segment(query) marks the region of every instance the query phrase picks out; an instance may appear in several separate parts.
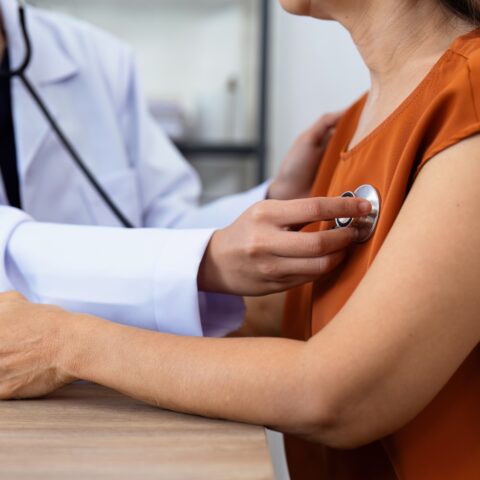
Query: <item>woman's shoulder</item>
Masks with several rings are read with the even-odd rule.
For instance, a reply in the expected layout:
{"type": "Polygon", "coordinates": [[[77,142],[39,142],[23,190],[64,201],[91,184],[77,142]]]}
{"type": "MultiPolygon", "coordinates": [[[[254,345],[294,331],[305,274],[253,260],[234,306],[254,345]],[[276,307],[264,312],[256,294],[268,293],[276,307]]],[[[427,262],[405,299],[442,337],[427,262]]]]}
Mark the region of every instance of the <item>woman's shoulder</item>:
{"type": "Polygon", "coordinates": [[[461,37],[453,44],[439,63],[430,83],[418,100],[416,107],[416,114],[418,118],[416,133],[422,132],[423,142],[421,166],[440,152],[464,139],[480,132],[480,29],[461,37]]]}
{"type": "Polygon", "coordinates": [[[478,65],[480,61],[480,28],[460,37],[456,40],[454,42],[449,49],[450,52],[461,57],[466,60],[473,60],[478,65]]]}
{"type": "Polygon", "coordinates": [[[448,99],[454,102],[462,97],[467,101],[471,102],[472,106],[480,107],[480,28],[470,33],[459,38],[453,43],[444,56],[439,62],[436,78],[436,83],[433,87],[431,99],[433,102],[437,97],[443,100],[444,94],[448,94],[448,99]]]}

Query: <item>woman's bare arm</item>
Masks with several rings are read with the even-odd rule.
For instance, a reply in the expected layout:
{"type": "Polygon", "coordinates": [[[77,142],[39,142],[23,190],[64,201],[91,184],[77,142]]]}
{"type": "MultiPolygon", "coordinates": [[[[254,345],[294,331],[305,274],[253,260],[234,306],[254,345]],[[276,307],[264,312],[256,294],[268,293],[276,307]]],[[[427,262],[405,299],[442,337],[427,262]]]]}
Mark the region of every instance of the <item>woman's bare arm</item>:
{"type": "Polygon", "coordinates": [[[480,218],[477,212],[480,199],[480,137],[476,136],[441,153],[423,168],[390,234],[368,274],[345,307],[328,327],[311,341],[309,364],[316,358],[315,350],[330,360],[333,370],[324,386],[335,392],[337,410],[329,413],[336,419],[336,428],[327,442],[346,446],[362,444],[395,431],[410,421],[430,403],[480,341],[480,218]]]}
{"type": "MultiPolygon", "coordinates": [[[[262,424],[338,447],[352,447],[366,443],[396,430],[413,418],[434,398],[480,340],[478,279],[480,275],[480,217],[477,212],[480,201],[480,138],[475,137],[445,151],[424,168],[383,248],[357,291],[331,324],[307,343],[276,339],[207,339],[181,338],[127,328],[92,318],[71,318],[59,328],[62,348],[54,348],[53,362],[63,381],[76,377],[94,381],[164,408],[197,414],[262,424]]],[[[9,396],[26,396],[29,392],[17,381],[17,389],[9,396]]],[[[4,381],[2,397],[9,397],[4,381]]],[[[0,368],[0,379],[7,370],[0,368]]]]}

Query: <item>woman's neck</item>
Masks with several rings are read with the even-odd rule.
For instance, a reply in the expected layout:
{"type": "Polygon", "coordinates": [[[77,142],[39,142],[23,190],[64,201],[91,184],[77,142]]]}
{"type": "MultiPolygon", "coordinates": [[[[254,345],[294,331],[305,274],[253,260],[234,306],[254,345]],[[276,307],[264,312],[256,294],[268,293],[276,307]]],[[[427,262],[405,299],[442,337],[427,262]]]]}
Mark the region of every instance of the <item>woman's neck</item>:
{"type": "Polygon", "coordinates": [[[395,0],[372,0],[359,16],[343,16],[338,19],[350,32],[364,60],[370,71],[372,83],[372,93],[396,83],[396,79],[404,72],[418,72],[422,75],[422,65],[428,70],[451,44],[455,38],[472,30],[474,26],[448,14],[439,4],[438,0],[411,1],[399,2],[395,0]]]}
{"type": "Polygon", "coordinates": [[[373,0],[360,2],[357,12],[338,12],[334,19],[343,24],[350,32],[370,72],[371,78],[371,89],[350,147],[356,145],[386,119],[419,84],[442,55],[456,38],[472,30],[474,26],[448,14],[439,4],[438,0],[407,1],[389,0],[373,0]]]}

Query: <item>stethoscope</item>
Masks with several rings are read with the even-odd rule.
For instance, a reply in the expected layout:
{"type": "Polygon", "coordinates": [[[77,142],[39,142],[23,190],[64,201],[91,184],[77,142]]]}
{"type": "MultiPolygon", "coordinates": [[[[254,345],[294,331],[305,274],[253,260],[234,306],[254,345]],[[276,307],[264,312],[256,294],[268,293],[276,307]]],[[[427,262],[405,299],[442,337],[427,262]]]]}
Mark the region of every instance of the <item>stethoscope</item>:
{"type": "Polygon", "coordinates": [[[35,88],[26,76],[26,71],[32,59],[32,46],[27,27],[25,0],[18,0],[18,7],[21,28],[25,46],[25,56],[20,66],[14,69],[6,70],[0,69],[0,77],[10,79],[16,77],[20,80],[31,96],[55,133],[58,139],[80,170],[82,171],[92,187],[104,201],[113,214],[124,227],[129,228],[135,228],[134,226],[123,213],[104,189],[94,175],[56,121],[45,103],[40,96],[35,88]]]}
{"type": "Polygon", "coordinates": [[[356,218],[340,218],[335,220],[336,228],[356,228],[359,232],[359,236],[356,242],[359,243],[365,243],[370,239],[376,230],[381,210],[381,198],[377,189],[368,183],[359,187],[354,192],[350,191],[346,192],[341,195],[342,198],[361,198],[369,201],[372,206],[372,210],[367,216],[356,218]]]}

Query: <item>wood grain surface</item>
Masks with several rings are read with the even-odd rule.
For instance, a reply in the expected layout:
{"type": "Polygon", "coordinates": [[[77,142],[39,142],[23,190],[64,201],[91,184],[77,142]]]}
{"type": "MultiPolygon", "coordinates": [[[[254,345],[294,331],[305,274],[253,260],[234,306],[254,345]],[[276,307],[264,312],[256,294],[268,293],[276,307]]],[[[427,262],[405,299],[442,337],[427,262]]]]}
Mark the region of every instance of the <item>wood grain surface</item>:
{"type": "Polygon", "coordinates": [[[114,479],[217,480],[273,480],[272,466],[263,428],[193,417],[159,410],[95,385],[80,383],[65,388],[43,400],[0,402],[0,480],[114,479]]]}

